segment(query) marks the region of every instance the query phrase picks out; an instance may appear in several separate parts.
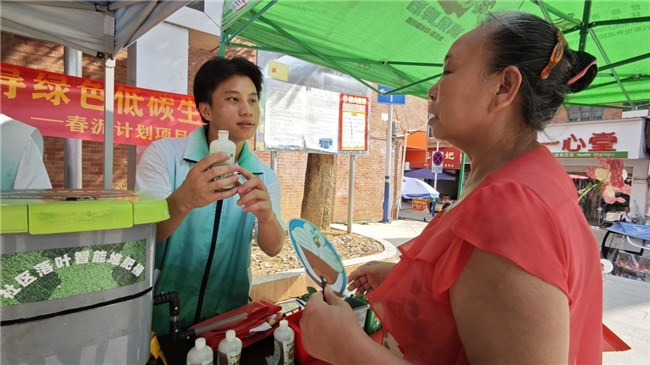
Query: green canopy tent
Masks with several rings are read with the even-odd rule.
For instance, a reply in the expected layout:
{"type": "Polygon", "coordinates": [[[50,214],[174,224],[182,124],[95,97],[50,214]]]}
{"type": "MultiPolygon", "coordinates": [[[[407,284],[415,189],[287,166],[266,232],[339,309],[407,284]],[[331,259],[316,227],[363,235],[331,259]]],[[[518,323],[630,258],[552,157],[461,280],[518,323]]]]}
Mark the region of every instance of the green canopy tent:
{"type": "Polygon", "coordinates": [[[588,51],[599,59],[599,75],[587,90],[569,97],[567,104],[598,106],[628,109],[648,108],[650,97],[650,2],[643,0],[608,1],[604,0],[548,0],[542,1],[520,0],[459,0],[339,1],[249,0],[244,7],[236,11],[239,1],[228,0],[224,10],[222,44],[283,53],[351,75],[363,83],[376,83],[396,88],[390,93],[403,93],[425,97],[427,89],[440,77],[443,59],[450,45],[463,33],[473,28],[491,12],[503,10],[520,10],[536,14],[557,25],[564,33],[571,48],[588,51]],[[236,36],[255,45],[233,43],[236,36]]]}
{"type": "MultiPolygon", "coordinates": [[[[444,56],[451,45],[459,36],[475,27],[491,13],[506,10],[526,11],[542,17],[562,30],[571,49],[587,51],[599,59],[599,73],[589,88],[578,94],[570,95],[566,104],[635,110],[650,108],[650,2],[643,0],[381,0],[344,1],[290,0],[226,0],[224,8],[220,52],[225,52],[226,45],[283,53],[348,74],[378,92],[369,82],[393,87],[392,93],[402,93],[425,97],[428,89],[441,75],[444,56]],[[236,36],[255,45],[233,43],[236,36]]],[[[464,173],[459,175],[459,192],[462,191],[464,173]]]]}

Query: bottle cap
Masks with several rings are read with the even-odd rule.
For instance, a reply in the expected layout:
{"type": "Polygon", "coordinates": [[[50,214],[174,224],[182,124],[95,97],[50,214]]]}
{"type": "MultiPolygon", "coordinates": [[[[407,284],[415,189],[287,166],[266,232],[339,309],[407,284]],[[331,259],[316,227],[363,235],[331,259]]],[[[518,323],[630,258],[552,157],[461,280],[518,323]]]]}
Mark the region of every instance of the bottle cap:
{"type": "Polygon", "coordinates": [[[205,338],[200,337],[195,339],[195,348],[199,350],[203,349],[206,345],[206,341],[205,338]]]}
{"type": "Polygon", "coordinates": [[[236,332],[233,330],[228,330],[226,333],[226,340],[230,342],[231,341],[233,341],[236,337],[236,332]]]}
{"type": "Polygon", "coordinates": [[[288,321],[286,320],[281,320],[280,323],[280,329],[284,330],[288,328],[288,321]]]}
{"type": "Polygon", "coordinates": [[[227,140],[229,137],[229,132],[226,130],[219,130],[218,133],[218,139],[223,140],[223,139],[227,140]]]}

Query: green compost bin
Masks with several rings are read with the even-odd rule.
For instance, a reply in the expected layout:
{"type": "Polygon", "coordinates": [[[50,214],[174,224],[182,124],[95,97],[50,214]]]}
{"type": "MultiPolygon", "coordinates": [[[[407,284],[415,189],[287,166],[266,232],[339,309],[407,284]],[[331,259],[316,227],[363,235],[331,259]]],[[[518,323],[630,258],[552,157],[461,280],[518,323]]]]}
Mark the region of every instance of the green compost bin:
{"type": "Polygon", "coordinates": [[[166,200],[127,191],[79,190],[38,190],[4,191],[0,193],[0,305],[1,363],[14,364],[58,364],[63,363],[92,364],[145,364],[149,358],[156,223],[170,218],[166,200]]]}

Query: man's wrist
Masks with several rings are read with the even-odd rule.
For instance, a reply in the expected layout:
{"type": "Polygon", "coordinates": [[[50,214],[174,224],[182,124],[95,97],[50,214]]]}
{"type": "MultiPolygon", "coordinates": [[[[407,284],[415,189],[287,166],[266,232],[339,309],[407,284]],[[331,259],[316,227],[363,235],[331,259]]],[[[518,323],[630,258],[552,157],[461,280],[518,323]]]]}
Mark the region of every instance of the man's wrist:
{"type": "Polygon", "coordinates": [[[192,209],[189,205],[185,199],[183,199],[178,189],[169,196],[168,201],[170,212],[171,214],[176,213],[183,215],[187,215],[192,209]]]}
{"type": "Polygon", "coordinates": [[[259,226],[272,224],[273,223],[277,221],[277,218],[274,212],[271,212],[271,213],[267,219],[263,220],[262,220],[258,217],[257,216],[259,226]]]}

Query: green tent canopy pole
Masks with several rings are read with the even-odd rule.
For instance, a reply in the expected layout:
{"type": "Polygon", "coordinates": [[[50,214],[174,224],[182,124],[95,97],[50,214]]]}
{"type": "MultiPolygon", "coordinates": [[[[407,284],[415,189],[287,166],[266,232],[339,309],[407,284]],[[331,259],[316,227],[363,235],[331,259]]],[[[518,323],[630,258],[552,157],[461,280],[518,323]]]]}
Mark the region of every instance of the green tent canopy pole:
{"type": "Polygon", "coordinates": [[[466,156],[464,152],[461,152],[461,158],[459,174],[458,185],[458,194],[457,199],[460,199],[463,189],[465,181],[465,166],[466,156]]]}
{"type": "MultiPolygon", "coordinates": [[[[637,109],[631,98],[629,94],[626,90],[621,81],[615,68],[611,68],[610,71],[614,77],[623,94],[628,102],[628,106],[629,104],[633,109],[637,109]]],[[[604,49],[598,38],[592,29],[588,29],[588,33],[589,33],[594,43],[605,61],[607,65],[612,64],[604,49]]]]}
{"type": "Polygon", "coordinates": [[[396,88],[390,91],[390,94],[394,94],[404,89],[432,80],[437,78],[441,76],[442,75],[441,73],[436,75],[435,75],[412,83],[398,88],[396,88]]]}
{"type": "MultiPolygon", "coordinates": [[[[630,77],[624,78],[619,81],[624,82],[630,82],[642,80],[646,79],[650,79],[650,75],[636,75],[630,77]]],[[[616,80],[608,82],[602,83],[596,85],[590,86],[590,90],[591,90],[617,84],[619,83],[616,80]]],[[[611,104],[598,104],[600,108],[601,107],[609,108],[611,104]]],[[[592,104],[586,103],[587,104],[591,105],[592,104]]]]}
{"type": "Polygon", "coordinates": [[[641,55],[623,60],[606,65],[601,66],[603,67],[598,67],[599,71],[605,70],[609,69],[635,62],[649,58],[650,58],[650,53],[646,53],[641,55]]]}
{"type": "Polygon", "coordinates": [[[227,44],[229,36],[228,32],[225,31],[221,33],[220,39],[219,50],[218,55],[221,57],[225,57],[226,53],[227,44]]]}
{"type": "MultiPolygon", "coordinates": [[[[540,0],[535,1],[535,3],[539,6],[542,13],[547,13],[545,12],[551,13],[576,26],[580,27],[581,25],[579,21],[550,5],[549,6],[548,1],[544,2],[540,0]]],[[[544,14],[548,22],[549,18],[546,14],[544,14]]]]}
{"type": "Polygon", "coordinates": [[[592,21],[590,24],[591,27],[603,26],[608,25],[617,25],[634,23],[645,22],[650,22],[650,17],[639,17],[635,18],[628,18],[620,19],[604,20],[592,21]]]}
{"type": "MultiPolygon", "coordinates": [[[[410,78],[405,74],[391,65],[390,63],[386,63],[386,67],[390,68],[397,76],[408,82],[412,84],[414,83],[413,79],[410,78]]],[[[428,91],[421,83],[417,83],[418,87],[426,94],[428,91]]],[[[394,90],[391,90],[384,95],[387,95],[394,94],[394,90]]]]}
{"type": "Polygon", "coordinates": [[[386,60],[381,62],[390,65],[414,66],[435,67],[443,67],[443,63],[432,63],[416,62],[396,61],[391,61],[386,60]]]}
{"type": "Polygon", "coordinates": [[[276,0],[271,0],[267,5],[258,12],[257,13],[253,11],[249,11],[252,15],[250,19],[238,29],[231,34],[227,40],[228,44],[231,41],[241,33],[251,24],[257,20],[260,17],[272,6],[278,1],[276,0]]]}
{"type": "Polygon", "coordinates": [[[586,47],[586,42],[589,28],[589,24],[591,9],[591,0],[585,0],[584,5],[582,22],[580,32],[579,47],[579,51],[584,51],[586,47]]]}
{"type": "Polygon", "coordinates": [[[224,57],[226,53],[226,49],[229,43],[236,37],[240,34],[254,22],[259,18],[277,2],[277,0],[271,0],[268,4],[257,13],[251,10],[250,13],[253,15],[245,23],[236,30],[232,32],[228,32],[225,28],[222,32],[220,37],[219,56],[224,57]]]}

